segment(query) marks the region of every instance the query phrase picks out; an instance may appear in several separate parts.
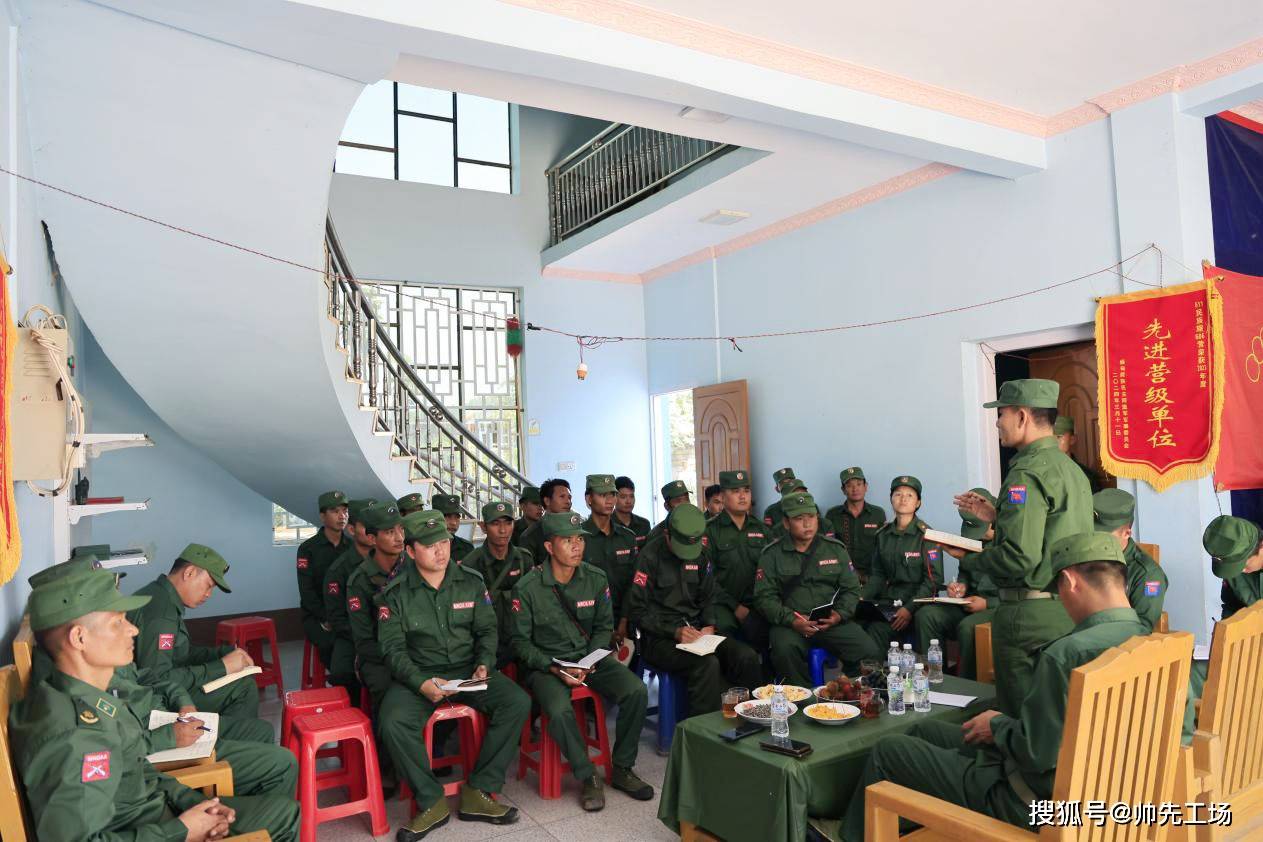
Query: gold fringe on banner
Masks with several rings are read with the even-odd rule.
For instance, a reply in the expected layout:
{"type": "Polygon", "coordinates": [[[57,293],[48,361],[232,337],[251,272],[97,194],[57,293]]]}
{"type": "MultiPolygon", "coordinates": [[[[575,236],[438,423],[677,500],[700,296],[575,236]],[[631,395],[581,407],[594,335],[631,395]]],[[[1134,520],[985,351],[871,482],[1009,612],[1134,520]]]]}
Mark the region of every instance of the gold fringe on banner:
{"type": "Polygon", "coordinates": [[[0,349],[3,353],[3,367],[0,371],[0,434],[0,486],[0,510],[0,572],[0,585],[8,583],[17,572],[22,557],[22,544],[17,514],[12,473],[13,447],[10,409],[11,405],[13,360],[17,339],[9,295],[9,277],[12,271],[4,255],[0,253],[0,338],[0,349]]]}
{"type": "Polygon", "coordinates": [[[1095,331],[1098,377],[1098,432],[1102,444],[1100,456],[1103,468],[1116,477],[1143,480],[1160,493],[1180,482],[1202,478],[1212,474],[1220,449],[1221,419],[1224,402],[1225,350],[1223,344],[1223,301],[1214,283],[1221,278],[1209,279],[1176,286],[1100,298],[1095,319],[1095,331]],[[1206,290],[1209,307],[1209,330],[1212,348],[1211,442],[1205,457],[1198,461],[1175,466],[1161,473],[1150,465],[1118,461],[1109,451],[1109,416],[1107,411],[1110,380],[1105,354],[1104,331],[1105,306],[1192,292],[1199,289],[1206,290]]]}

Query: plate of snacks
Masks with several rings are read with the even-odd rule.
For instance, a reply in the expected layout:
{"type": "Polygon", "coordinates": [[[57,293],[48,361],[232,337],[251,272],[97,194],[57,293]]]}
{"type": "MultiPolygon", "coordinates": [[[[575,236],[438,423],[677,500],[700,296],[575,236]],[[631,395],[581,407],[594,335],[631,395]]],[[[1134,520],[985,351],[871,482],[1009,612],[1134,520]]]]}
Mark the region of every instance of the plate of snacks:
{"type": "MultiPolygon", "coordinates": [[[[738,716],[748,721],[767,726],[771,726],[771,702],[752,699],[737,704],[735,709],[738,716]]],[[[790,717],[798,712],[797,706],[791,702],[788,705],[790,717]]]]}
{"type": "MultiPolygon", "coordinates": [[[[781,685],[787,701],[794,703],[805,701],[812,697],[812,691],[807,688],[795,685],[781,685]]],[[[764,685],[753,690],[751,696],[757,700],[770,701],[773,695],[774,685],[764,685]]]]}
{"type": "Polygon", "coordinates": [[[820,702],[807,706],[803,710],[804,714],[814,722],[823,725],[844,725],[850,723],[861,717],[861,712],[858,707],[848,704],[833,702],[820,702]]]}
{"type": "Polygon", "coordinates": [[[840,676],[813,690],[816,697],[820,702],[858,702],[861,689],[860,681],[853,681],[845,676],[840,676]]]}

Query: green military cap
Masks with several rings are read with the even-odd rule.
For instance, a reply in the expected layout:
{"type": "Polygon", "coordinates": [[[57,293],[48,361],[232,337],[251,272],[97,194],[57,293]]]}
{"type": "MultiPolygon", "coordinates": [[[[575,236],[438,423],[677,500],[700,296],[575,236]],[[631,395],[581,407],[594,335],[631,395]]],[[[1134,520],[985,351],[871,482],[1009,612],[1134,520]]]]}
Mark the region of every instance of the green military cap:
{"type": "Polygon", "coordinates": [[[514,519],[514,514],[513,509],[507,504],[503,502],[489,502],[482,507],[481,514],[483,523],[490,523],[499,519],[514,519]]]}
{"type": "MultiPolygon", "coordinates": [[[[958,508],[958,512],[962,520],[961,536],[979,541],[984,536],[991,526],[989,522],[978,519],[974,514],[967,510],[958,508]]],[[[986,488],[977,487],[970,490],[971,492],[979,495],[996,507],[997,499],[986,488]]]]}
{"type": "Polygon", "coordinates": [[[780,502],[783,514],[787,517],[793,517],[808,513],[817,513],[817,506],[812,494],[805,492],[792,492],[783,496],[780,502]]]}
{"type": "Polygon", "coordinates": [[[1129,492],[1115,488],[1108,488],[1095,493],[1092,498],[1095,530],[1099,532],[1111,532],[1116,529],[1131,525],[1134,521],[1135,499],[1129,492]]]}
{"type": "Polygon", "coordinates": [[[519,499],[520,504],[529,502],[543,505],[539,487],[534,486],[525,486],[522,490],[519,499]]]}
{"type": "Polygon", "coordinates": [[[455,495],[443,494],[434,494],[431,499],[431,505],[434,510],[446,515],[446,514],[461,515],[461,498],[455,495]]]}
{"type": "Polygon", "coordinates": [[[101,569],[100,559],[93,553],[82,553],[74,556],[69,560],[37,572],[28,578],[28,584],[33,588],[40,587],[58,579],[82,573],[101,569]]]}
{"type": "Polygon", "coordinates": [[[433,511],[416,511],[402,518],[405,534],[405,540],[409,542],[418,542],[426,546],[432,545],[451,538],[451,534],[447,531],[445,520],[441,512],[433,511]]]}
{"type": "Polygon", "coordinates": [[[1004,382],[1000,387],[997,400],[984,403],[983,408],[995,408],[1009,406],[1021,406],[1035,408],[1056,409],[1059,395],[1059,385],[1056,381],[1044,379],[1018,379],[1004,382]]]}
{"type": "Polygon", "coordinates": [[[1260,535],[1258,527],[1250,521],[1227,515],[1221,515],[1210,522],[1203,533],[1203,546],[1207,553],[1212,556],[1212,571],[1218,578],[1225,579],[1241,575],[1247,560],[1256,553],[1259,545],[1260,535]]]}
{"type": "Polygon", "coordinates": [[[783,495],[795,491],[801,490],[805,491],[807,487],[803,481],[793,476],[782,479],[777,487],[778,492],[783,495]]]}
{"type": "Polygon", "coordinates": [[[904,486],[913,489],[917,494],[919,498],[922,493],[922,485],[920,481],[917,477],[909,475],[900,475],[891,480],[890,490],[892,494],[898,487],[904,486]]]}
{"type": "Polygon", "coordinates": [[[690,491],[682,480],[675,480],[665,484],[661,489],[661,493],[664,500],[669,500],[690,494],[690,491]]]}
{"type": "Polygon", "coordinates": [[[211,548],[201,544],[191,543],[181,552],[178,558],[207,571],[218,587],[226,593],[230,593],[231,589],[227,585],[224,577],[229,569],[229,565],[224,558],[211,548]]]}
{"type": "Polygon", "coordinates": [[[734,471],[724,471],[720,472],[718,477],[721,488],[726,489],[737,489],[751,486],[750,476],[748,472],[744,470],[736,470],[734,471]]]}
{"type": "Polygon", "coordinates": [[[95,545],[82,545],[74,547],[71,552],[71,558],[81,555],[89,554],[95,556],[99,559],[108,559],[111,553],[111,546],[108,544],[97,544],[95,545]]]}
{"type": "Polygon", "coordinates": [[[1099,532],[1073,534],[1057,541],[1050,547],[1050,560],[1052,579],[1045,590],[1051,592],[1057,592],[1057,580],[1059,571],[1078,564],[1094,562],[1112,562],[1125,566],[1126,562],[1118,543],[1111,535],[1099,532]]]}
{"type": "Polygon", "coordinates": [[[600,474],[589,474],[586,478],[585,487],[587,492],[596,494],[615,493],[617,492],[614,475],[600,474]]]}
{"type": "Polygon", "coordinates": [[[318,502],[318,508],[322,512],[328,509],[343,505],[347,505],[348,501],[345,493],[339,490],[332,490],[319,495],[318,502]]]}
{"type": "Polygon", "coordinates": [[[773,476],[774,482],[778,487],[784,480],[796,477],[793,469],[789,467],[785,467],[774,471],[773,476]]]}
{"type": "Polygon", "coordinates": [[[423,496],[418,492],[412,492],[397,499],[396,504],[400,511],[413,511],[423,509],[425,504],[423,496]]]}
{"type": "Polygon", "coordinates": [[[1073,434],[1075,431],[1075,424],[1073,419],[1067,416],[1058,415],[1054,423],[1053,429],[1054,435],[1059,436],[1067,434],[1073,434]]]}
{"type": "Polygon", "coordinates": [[[693,560],[698,558],[703,548],[703,537],[706,527],[706,518],[699,508],[691,504],[682,504],[671,511],[667,520],[672,552],[682,560],[693,560]]]}
{"type": "Polygon", "coordinates": [[[861,467],[854,466],[846,469],[840,472],[840,482],[844,487],[846,482],[853,479],[866,481],[866,477],[861,467]]]}
{"type": "Polygon", "coordinates": [[[366,508],[361,514],[361,523],[368,529],[379,531],[391,529],[400,524],[403,520],[396,506],[388,502],[380,502],[366,508]]]}
{"type": "Polygon", "coordinates": [[[548,513],[543,516],[540,523],[543,536],[546,539],[554,537],[566,537],[589,534],[583,528],[583,519],[579,514],[572,512],[562,512],[560,513],[548,513]]]}
{"type": "Polygon", "coordinates": [[[362,498],[360,499],[351,500],[347,503],[348,507],[348,521],[352,523],[357,522],[365,509],[377,503],[377,500],[370,498],[362,498]]]}
{"type": "Polygon", "coordinates": [[[34,589],[28,603],[32,631],[41,631],[58,626],[97,611],[115,611],[126,612],[145,606],[150,600],[150,596],[124,596],[119,592],[115,578],[91,569],[51,580],[34,589]]]}

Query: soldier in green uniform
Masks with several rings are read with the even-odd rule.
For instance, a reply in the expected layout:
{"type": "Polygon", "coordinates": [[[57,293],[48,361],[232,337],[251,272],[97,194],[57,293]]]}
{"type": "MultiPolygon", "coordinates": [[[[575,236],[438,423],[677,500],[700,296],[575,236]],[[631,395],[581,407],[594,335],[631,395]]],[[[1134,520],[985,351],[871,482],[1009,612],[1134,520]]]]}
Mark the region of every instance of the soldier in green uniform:
{"type": "Polygon", "coordinates": [[[328,568],[347,547],[345,531],[349,514],[346,495],[339,490],[322,493],[318,499],[321,528],[310,538],[300,544],[297,551],[296,568],[303,629],[306,639],[316,647],[321,661],[327,669],[330,665],[335,638],[332,628],[325,618],[323,582],[328,568]]]}
{"type": "Polygon", "coordinates": [[[453,495],[435,494],[431,500],[432,509],[444,515],[446,528],[451,535],[451,560],[460,563],[474,548],[474,544],[456,534],[461,524],[462,513],[460,497],[453,495]]]}
{"type": "Polygon", "coordinates": [[[1074,420],[1067,416],[1058,415],[1054,423],[1054,434],[1057,438],[1059,447],[1088,478],[1091,491],[1094,494],[1102,489],[1099,475],[1075,459],[1072,452],[1076,440],[1074,420]]]}
{"type": "Polygon", "coordinates": [[[405,557],[400,569],[376,599],[380,652],[394,679],[380,709],[382,738],[394,764],[409,783],[418,806],[417,814],[397,832],[399,842],[414,842],[450,819],[447,800],[426,759],[423,727],[437,706],[454,694],[440,687],[454,680],[485,679],[487,690],[457,694],[457,700],[485,714],[489,724],[474,768],[460,790],[458,818],[506,825],[518,821],[518,810],[493,800],[492,794],[501,791],[509,763],[516,758],[520,734],[531,709],[528,695],[494,668],[497,645],[497,622],[491,599],[481,575],[450,561],[450,535],[440,513],[424,512],[407,521],[405,557]]]}
{"type": "Polygon", "coordinates": [[[417,492],[412,492],[397,499],[396,504],[401,516],[405,517],[411,513],[424,510],[425,506],[425,502],[421,493],[417,492]]]}
{"type": "MultiPolygon", "coordinates": [[[[252,676],[240,679],[209,694],[203,693],[202,684],[253,665],[252,659],[244,650],[230,646],[204,647],[192,646],[183,615],[185,610],[203,605],[217,587],[230,593],[224,577],[230,566],[216,551],[201,544],[190,544],[182,552],[170,571],[137,591],[137,595],[152,597],[143,607],[132,611],[127,619],[140,630],[136,642],[135,661],[140,670],[177,684],[188,693],[198,711],[220,713],[220,735],[232,739],[258,739],[262,734],[258,725],[258,688],[252,676]]],[[[266,731],[267,742],[275,742],[275,737],[269,727],[266,731]]]]}
{"type": "Polygon", "coordinates": [[[708,518],[713,518],[723,511],[722,488],[722,484],[716,483],[706,487],[703,497],[705,503],[704,512],[708,518]]]}
{"type": "MultiPolygon", "coordinates": [[[[569,512],[572,507],[572,495],[568,480],[559,478],[545,480],[539,489],[545,513],[569,512]]],[[[543,547],[543,536],[538,520],[525,530],[518,545],[530,551],[533,559],[539,560],[547,556],[543,547]]]]}
{"type": "Polygon", "coordinates": [[[642,546],[652,528],[650,521],[634,512],[636,499],[634,482],[628,476],[620,476],[615,479],[615,486],[617,491],[614,516],[617,522],[631,530],[637,536],[637,549],[642,546]]]}
{"type": "Polygon", "coordinates": [[[522,515],[515,522],[511,541],[514,546],[521,546],[521,540],[522,536],[530,526],[538,522],[543,515],[544,511],[539,487],[527,486],[523,488],[519,499],[519,507],[522,515]]]}
{"type": "Polygon", "coordinates": [[[583,561],[605,572],[611,586],[615,624],[611,647],[617,649],[628,634],[628,622],[625,603],[626,592],[634,572],[637,543],[636,534],[613,518],[617,491],[614,475],[587,475],[585,486],[585,501],[591,514],[583,524],[585,535],[583,561]]]}
{"type": "Polygon", "coordinates": [[[1138,546],[1133,537],[1135,498],[1127,492],[1116,488],[1099,490],[1093,497],[1095,531],[1111,533],[1119,543],[1127,566],[1128,597],[1142,623],[1151,634],[1160,622],[1168,581],[1167,576],[1154,559],[1138,546]]]}
{"type": "Polygon", "coordinates": [[[1091,494],[1087,478],[1059,448],[1052,432],[1059,390],[1056,381],[1037,379],[1007,381],[1000,387],[998,399],[983,406],[998,408],[997,426],[1001,446],[1016,448],[995,507],[973,491],[957,496],[956,506],[995,526],[995,540],[981,552],[980,569],[990,576],[999,589],[1000,602],[991,624],[998,704],[1004,713],[1015,716],[1021,706],[1023,689],[1029,687],[1038,653],[1045,645],[1070,631],[1073,625],[1055,595],[1044,590],[1050,580],[1049,549],[1059,538],[1093,531],[1091,494]]]}
{"type": "Polygon", "coordinates": [[[656,669],[685,674],[691,716],[719,710],[721,693],[729,685],[757,686],[762,672],[759,655],[746,644],[729,637],[710,655],[698,656],[676,648],[677,643],[690,643],[705,634],[715,633],[714,575],[702,553],[706,522],[701,510],[686,502],[674,508],[666,520],[667,528],[657,537],[649,539],[639,555],[628,598],[628,608],[631,624],[642,631],[641,652],[646,662],[656,669]]]}
{"type": "MultiPolygon", "coordinates": [[[[1263,543],[1258,526],[1242,518],[1222,515],[1212,520],[1203,533],[1203,547],[1212,559],[1212,573],[1222,580],[1221,591],[1222,619],[1227,619],[1239,610],[1251,606],[1263,598],[1263,543]]],[[[1186,743],[1191,739],[1195,725],[1195,700],[1200,699],[1208,674],[1209,661],[1194,660],[1191,667],[1188,700],[1184,721],[1183,738],[1186,743]]]]}
{"type": "Polygon", "coordinates": [[[323,584],[325,622],[330,626],[335,638],[328,668],[330,685],[346,687],[352,705],[358,706],[360,698],[360,687],[355,670],[355,647],[351,636],[346,604],[346,582],[350,572],[372,552],[372,545],[360,521],[363,511],[378,501],[368,498],[348,501],[348,531],[352,539],[350,546],[336,558],[326,571],[323,584]]]}
{"type": "Polygon", "coordinates": [[[864,838],[864,788],[884,779],[1024,828],[1029,828],[1032,801],[1050,800],[1061,744],[1072,669],[1091,662],[1108,649],[1146,631],[1127,602],[1122,553],[1108,536],[1090,533],[1071,536],[1055,543],[1050,552],[1051,583],[1073,624],[1071,631],[1044,648],[1016,716],[989,709],[961,726],[937,721],[920,721],[906,734],[888,735],[874,746],[848,808],[840,838],[846,842],[861,842],[864,838]]]}
{"type": "Polygon", "coordinates": [[[147,716],[111,692],[116,668],[131,664],[136,631],[123,612],[140,610],[149,602],[149,596],[122,597],[111,575],[90,571],[56,579],[33,590],[29,604],[31,625],[41,648],[51,657],[53,667],[46,680],[34,685],[10,713],[11,750],[31,808],[35,837],[44,842],[77,842],[88,839],[207,839],[265,829],[276,842],[291,842],[298,838],[299,807],[289,794],[239,796],[211,799],[158,772],[144,758],[151,750],[146,740],[147,716]]]}
{"type": "Polygon", "coordinates": [[[513,589],[511,605],[513,648],[525,671],[524,682],[549,720],[548,730],[582,787],[581,804],[587,812],[604,808],[603,780],[589,759],[588,747],[578,727],[571,702],[571,689],[585,684],[618,707],[613,755],[612,786],[641,801],[653,799],[653,789],[633,772],[648,702],[646,685],[615,659],[607,656],[589,670],[562,669],[552,659],[576,662],[605,644],[614,629],[613,597],[604,571],[584,561],[587,528],[577,513],[546,514],[542,525],[549,559],[526,575],[513,589]]]}
{"type": "Polygon", "coordinates": [[[723,511],[708,520],[704,542],[715,580],[714,605],[717,633],[742,639],[759,652],[768,647],[768,624],[760,613],[753,611],[754,579],[760,555],[769,542],[768,527],[751,513],[752,496],[750,474],[745,470],[719,472],[719,478],[722,491],[723,511]]]}
{"type": "Polygon", "coordinates": [[[667,520],[672,510],[681,505],[690,504],[691,498],[691,492],[682,480],[673,480],[663,485],[660,491],[667,517],[654,526],[646,538],[646,542],[664,533],[667,528],[667,520]]]}
{"type": "Polygon", "coordinates": [[[785,534],[761,553],[754,586],[754,606],[770,624],[771,667],[789,683],[809,687],[808,650],[812,647],[824,648],[841,660],[846,673],[857,675],[860,660],[881,656],[876,645],[853,620],[861,589],[845,547],[839,541],[821,534],[817,505],[810,494],[791,492],[781,499],[785,534]],[[812,609],[832,603],[832,609],[828,616],[810,620],[812,609]]]}
{"type": "MultiPolygon", "coordinates": [[[[923,604],[914,616],[918,642],[924,647],[932,640],[957,639],[960,649],[959,676],[976,681],[977,673],[977,659],[975,643],[975,629],[980,624],[990,622],[999,603],[998,589],[987,574],[979,569],[980,553],[944,546],[942,550],[959,560],[959,573],[957,580],[947,583],[947,596],[967,600],[969,604],[961,606],[936,604],[923,604]]],[[[995,536],[993,524],[983,522],[967,511],[961,510],[962,523],[960,536],[981,541],[985,548],[995,536]]],[[[973,492],[995,503],[995,498],[984,488],[973,488],[973,492]]]]}
{"type": "MultiPolygon", "coordinates": [[[[935,596],[944,583],[943,551],[939,545],[925,540],[924,532],[930,527],[916,515],[921,505],[922,484],[917,477],[905,475],[892,479],[890,497],[895,518],[879,529],[869,576],[861,594],[863,600],[888,604],[898,599],[902,603],[889,622],[874,620],[863,621],[862,626],[882,652],[896,637],[907,639],[912,630],[914,617],[924,606],[915,603],[915,599],[935,596]]],[[[929,641],[918,641],[924,647],[929,641]]]]}
{"type": "Polygon", "coordinates": [[[778,531],[784,519],[783,513],[781,509],[781,500],[784,494],[788,494],[792,491],[806,492],[806,485],[797,480],[793,467],[784,467],[773,472],[774,488],[776,492],[774,502],[767,507],[763,514],[764,523],[773,528],[774,533],[773,537],[779,537],[778,531]]]}
{"type": "Polygon", "coordinates": [[[512,509],[504,502],[493,502],[483,505],[481,527],[486,535],[484,543],[465,558],[462,565],[482,576],[493,599],[493,606],[498,619],[498,646],[496,668],[502,668],[513,660],[512,642],[513,619],[510,613],[511,597],[514,586],[536,565],[529,552],[510,544],[513,522],[512,509]]]}
{"type": "Polygon", "coordinates": [[[876,545],[877,530],[886,523],[885,511],[879,506],[866,502],[868,485],[862,467],[852,466],[840,472],[841,488],[846,498],[843,503],[828,510],[825,515],[835,535],[846,546],[862,585],[866,582],[876,545]]]}

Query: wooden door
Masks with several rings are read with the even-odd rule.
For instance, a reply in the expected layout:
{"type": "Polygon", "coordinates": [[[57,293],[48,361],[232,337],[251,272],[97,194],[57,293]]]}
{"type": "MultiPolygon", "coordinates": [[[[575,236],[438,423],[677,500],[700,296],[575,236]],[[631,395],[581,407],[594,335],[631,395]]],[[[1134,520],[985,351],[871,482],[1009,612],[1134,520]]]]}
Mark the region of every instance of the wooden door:
{"type": "Polygon", "coordinates": [[[705,505],[701,498],[706,487],[718,482],[718,472],[729,470],[750,470],[749,423],[746,380],[741,380],[693,389],[693,403],[696,463],[699,487],[695,492],[700,505],[705,505]]]}
{"type": "Polygon", "coordinates": [[[1075,442],[1072,453],[1075,459],[1095,473],[1104,487],[1116,487],[1116,481],[1101,468],[1098,417],[1098,378],[1095,342],[1083,342],[1033,351],[1029,355],[1030,377],[1055,380],[1060,384],[1059,413],[1073,419],[1075,426],[1075,442]]]}

